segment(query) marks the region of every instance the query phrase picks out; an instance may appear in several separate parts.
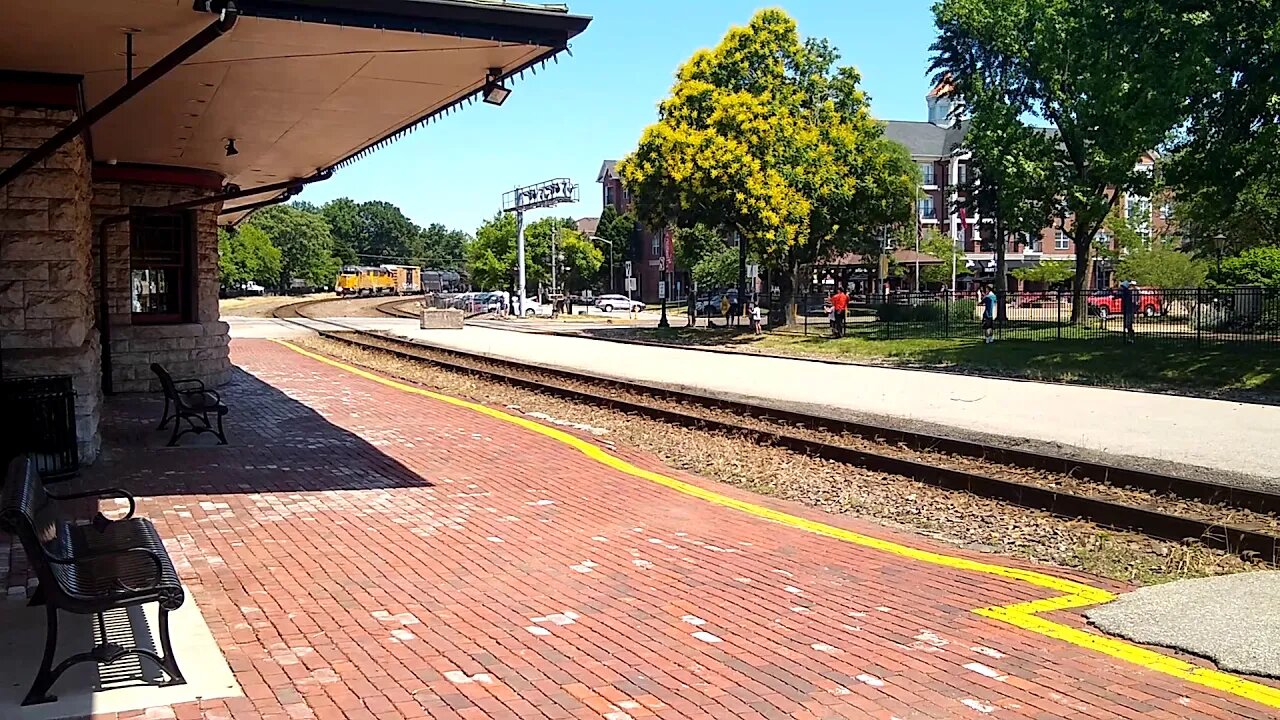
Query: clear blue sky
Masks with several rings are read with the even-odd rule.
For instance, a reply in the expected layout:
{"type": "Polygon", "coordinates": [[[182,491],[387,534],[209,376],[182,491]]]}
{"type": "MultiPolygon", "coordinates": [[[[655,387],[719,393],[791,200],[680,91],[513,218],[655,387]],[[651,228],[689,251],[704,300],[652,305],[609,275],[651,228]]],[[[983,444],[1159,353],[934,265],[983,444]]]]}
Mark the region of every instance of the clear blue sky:
{"type": "Polygon", "coordinates": [[[644,127],[656,120],[656,105],[669,92],[676,68],[697,49],[716,45],[729,27],[746,23],[758,8],[781,6],[797,19],[802,36],[826,36],[842,51],[842,63],[858,67],[878,118],[924,121],[928,48],[935,34],[929,0],[788,0],[782,3],[734,0],[569,0],[570,11],[595,18],[587,30],[571,43],[572,55],[513,85],[514,92],[500,109],[479,103],[434,123],[340,171],[332,180],[309,187],[298,199],[319,204],[340,196],[395,203],[420,226],[435,222],[471,233],[498,209],[501,194],[513,187],[565,176],[580,184],[583,202],[534,215],[598,216],[601,190],[595,181],[602,160],[620,158],[633,149],[644,127]]]}

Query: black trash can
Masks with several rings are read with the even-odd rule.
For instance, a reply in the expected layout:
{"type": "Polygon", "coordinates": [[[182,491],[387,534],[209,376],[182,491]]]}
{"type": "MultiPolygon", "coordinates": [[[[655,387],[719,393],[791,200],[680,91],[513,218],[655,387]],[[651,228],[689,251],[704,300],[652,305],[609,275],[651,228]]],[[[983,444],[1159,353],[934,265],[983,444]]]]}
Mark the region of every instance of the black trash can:
{"type": "Polygon", "coordinates": [[[15,457],[26,454],[34,457],[38,471],[44,480],[62,479],[76,474],[79,468],[75,408],[75,394],[72,378],[68,376],[40,376],[21,378],[7,378],[0,382],[0,412],[5,430],[0,438],[0,447],[3,451],[4,468],[15,457]]]}

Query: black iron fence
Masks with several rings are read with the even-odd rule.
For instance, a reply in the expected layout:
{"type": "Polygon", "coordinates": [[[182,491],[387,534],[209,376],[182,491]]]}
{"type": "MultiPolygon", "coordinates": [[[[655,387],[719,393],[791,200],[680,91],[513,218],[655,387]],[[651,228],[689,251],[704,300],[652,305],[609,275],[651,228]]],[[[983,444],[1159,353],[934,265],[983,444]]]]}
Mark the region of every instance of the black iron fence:
{"type": "Polygon", "coordinates": [[[79,470],[75,407],[75,394],[72,378],[63,376],[43,376],[22,378],[5,378],[0,384],[0,404],[7,420],[5,430],[0,438],[0,458],[5,468],[11,459],[20,455],[29,454],[34,458],[39,472],[47,481],[74,475],[79,470]]]}
{"type": "MultiPolygon", "coordinates": [[[[1111,338],[1176,340],[1191,343],[1280,343],[1280,290],[1255,287],[1227,288],[1141,289],[1126,302],[1120,290],[1097,291],[1086,295],[1084,313],[1074,318],[1071,293],[1060,291],[1006,293],[999,303],[991,327],[996,338],[1033,340],[1111,338]]],[[[900,293],[885,296],[851,295],[846,316],[846,334],[885,339],[934,338],[971,338],[977,341],[984,337],[983,301],[976,293],[900,293]]],[[[800,324],[806,334],[832,334],[833,317],[829,299],[826,293],[802,296],[796,305],[800,324]]]]}

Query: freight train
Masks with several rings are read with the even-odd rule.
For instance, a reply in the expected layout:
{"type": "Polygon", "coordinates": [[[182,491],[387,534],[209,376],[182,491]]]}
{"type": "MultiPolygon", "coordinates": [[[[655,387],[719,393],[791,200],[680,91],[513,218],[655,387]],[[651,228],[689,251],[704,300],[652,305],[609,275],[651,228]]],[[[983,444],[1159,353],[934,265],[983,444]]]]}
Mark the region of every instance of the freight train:
{"type": "Polygon", "coordinates": [[[339,297],[417,294],[422,292],[422,278],[421,269],[415,266],[383,265],[378,267],[364,266],[347,266],[342,268],[335,282],[335,292],[339,297]]]}

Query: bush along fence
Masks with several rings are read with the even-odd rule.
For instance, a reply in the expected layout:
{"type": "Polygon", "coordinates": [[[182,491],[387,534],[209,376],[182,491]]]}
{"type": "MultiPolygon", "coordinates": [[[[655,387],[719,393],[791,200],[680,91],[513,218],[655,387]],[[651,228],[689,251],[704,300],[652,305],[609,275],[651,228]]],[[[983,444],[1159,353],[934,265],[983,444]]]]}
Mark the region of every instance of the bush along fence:
{"type": "MultiPolygon", "coordinates": [[[[1168,340],[1192,343],[1280,343],[1280,289],[1253,287],[1222,288],[1140,289],[1127,318],[1120,290],[1095,291],[1086,296],[1087,315],[1072,322],[1072,299],[1069,291],[1019,292],[1005,294],[993,328],[998,339],[1063,340],[1107,338],[1142,340],[1168,340]]],[[[982,338],[982,304],[976,293],[892,293],[886,296],[851,295],[845,334],[883,339],[982,338]]],[[[798,300],[800,321],[804,334],[830,334],[829,307],[826,294],[809,294],[798,300]]]]}

